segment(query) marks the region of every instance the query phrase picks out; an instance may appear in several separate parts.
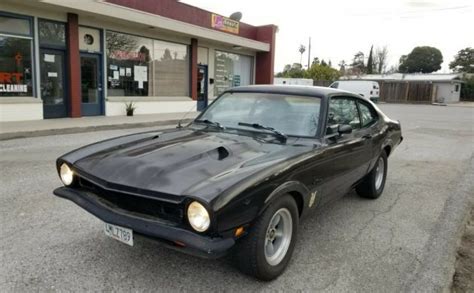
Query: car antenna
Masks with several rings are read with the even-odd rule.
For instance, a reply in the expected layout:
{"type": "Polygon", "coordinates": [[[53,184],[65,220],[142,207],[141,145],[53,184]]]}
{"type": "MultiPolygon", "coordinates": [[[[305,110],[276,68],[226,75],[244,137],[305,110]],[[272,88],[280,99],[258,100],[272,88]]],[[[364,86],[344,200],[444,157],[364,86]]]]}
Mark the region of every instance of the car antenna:
{"type": "Polygon", "coordinates": [[[196,105],[193,105],[182,117],[178,122],[178,126],[177,124],[176,128],[183,128],[182,124],[181,124],[182,122],[189,113],[196,107],[197,107],[197,103],[196,105]]]}

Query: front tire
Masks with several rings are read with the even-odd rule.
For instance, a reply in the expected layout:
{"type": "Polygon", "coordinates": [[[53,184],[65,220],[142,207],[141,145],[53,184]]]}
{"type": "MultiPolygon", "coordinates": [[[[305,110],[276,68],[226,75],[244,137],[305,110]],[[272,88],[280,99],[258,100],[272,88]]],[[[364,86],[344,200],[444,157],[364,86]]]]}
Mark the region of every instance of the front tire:
{"type": "Polygon", "coordinates": [[[291,257],[295,246],[299,217],[298,209],[295,201],[291,195],[285,195],[273,201],[259,217],[251,228],[248,235],[239,242],[236,248],[236,263],[241,271],[258,279],[268,281],[275,279],[284,271],[291,257]]]}
{"type": "Polygon", "coordinates": [[[385,184],[387,172],[387,154],[383,150],[374,167],[370,173],[366,175],[366,176],[363,180],[356,188],[357,193],[363,198],[376,199],[380,197],[383,192],[385,184]]]}

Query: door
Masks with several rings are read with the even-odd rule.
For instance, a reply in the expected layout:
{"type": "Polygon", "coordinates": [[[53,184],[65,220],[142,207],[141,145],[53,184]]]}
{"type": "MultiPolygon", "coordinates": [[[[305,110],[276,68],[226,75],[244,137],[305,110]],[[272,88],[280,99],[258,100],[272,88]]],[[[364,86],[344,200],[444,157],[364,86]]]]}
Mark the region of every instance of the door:
{"type": "Polygon", "coordinates": [[[198,65],[198,70],[197,89],[198,93],[197,102],[197,109],[198,111],[202,111],[207,107],[208,103],[208,66],[206,65],[198,65]]]}
{"type": "Polygon", "coordinates": [[[350,125],[353,129],[352,133],[348,134],[343,134],[342,136],[327,139],[328,147],[327,145],[326,154],[329,159],[325,166],[319,166],[324,171],[327,181],[326,181],[324,193],[329,196],[325,199],[345,194],[365,173],[372,157],[372,147],[370,138],[361,127],[360,115],[355,99],[343,97],[330,98],[329,104],[328,119],[327,125],[332,129],[337,129],[337,125],[350,125]]]}
{"type": "Polygon", "coordinates": [[[66,98],[67,95],[65,61],[65,53],[60,50],[51,50],[41,49],[40,54],[40,82],[41,95],[43,102],[43,112],[44,118],[58,118],[67,117],[68,113],[68,106],[66,98]]]}
{"type": "Polygon", "coordinates": [[[101,68],[100,55],[95,54],[91,54],[81,53],[80,57],[81,65],[81,90],[82,104],[81,108],[83,116],[94,116],[103,114],[102,108],[103,102],[103,93],[101,73],[101,68]]]}

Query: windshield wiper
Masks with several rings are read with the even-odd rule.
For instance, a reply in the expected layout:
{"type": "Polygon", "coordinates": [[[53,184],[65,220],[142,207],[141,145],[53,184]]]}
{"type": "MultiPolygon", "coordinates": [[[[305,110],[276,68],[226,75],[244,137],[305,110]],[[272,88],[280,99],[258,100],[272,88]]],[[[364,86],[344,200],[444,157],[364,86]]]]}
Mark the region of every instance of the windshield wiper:
{"type": "Polygon", "coordinates": [[[203,119],[205,120],[195,120],[195,122],[207,124],[207,125],[216,127],[217,128],[223,130],[226,128],[223,126],[218,122],[211,121],[207,119],[203,119]]]}
{"type": "Polygon", "coordinates": [[[238,125],[242,126],[251,127],[257,129],[267,130],[272,132],[274,134],[284,142],[286,142],[287,138],[287,134],[286,136],[284,133],[277,130],[271,127],[266,126],[256,123],[251,123],[239,122],[238,125]]]}

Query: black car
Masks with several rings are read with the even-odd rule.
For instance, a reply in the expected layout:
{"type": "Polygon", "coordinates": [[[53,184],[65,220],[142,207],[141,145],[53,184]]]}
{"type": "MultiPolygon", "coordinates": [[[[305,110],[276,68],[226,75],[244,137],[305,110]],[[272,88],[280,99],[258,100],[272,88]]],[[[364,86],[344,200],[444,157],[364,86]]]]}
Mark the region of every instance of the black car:
{"type": "Polygon", "coordinates": [[[287,265],[293,251],[300,219],[333,198],[345,194],[354,187],[361,197],[376,199],[383,193],[387,171],[387,159],[402,140],[400,123],[390,119],[370,101],[352,93],[320,87],[273,86],[266,85],[234,88],[223,93],[189,125],[170,130],[143,132],[111,139],[83,147],[57,159],[57,169],[64,186],[56,189],[54,194],[72,201],[105,222],[105,234],[131,245],[136,235],[153,238],[177,250],[209,258],[221,257],[231,250],[238,266],[244,272],[263,280],[271,280],[280,275],[287,265]]]}

